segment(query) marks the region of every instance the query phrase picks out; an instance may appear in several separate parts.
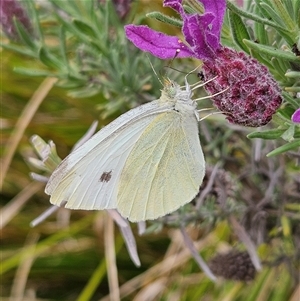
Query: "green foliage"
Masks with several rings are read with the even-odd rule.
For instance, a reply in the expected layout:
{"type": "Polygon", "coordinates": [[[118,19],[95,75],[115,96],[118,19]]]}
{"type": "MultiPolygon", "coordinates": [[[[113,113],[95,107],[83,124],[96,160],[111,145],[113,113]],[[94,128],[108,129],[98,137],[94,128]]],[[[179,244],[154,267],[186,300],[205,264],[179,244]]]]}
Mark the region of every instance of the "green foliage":
{"type": "MultiPolygon", "coordinates": [[[[122,23],[115,12],[112,2],[107,0],[105,4],[94,1],[60,1],[52,0],[44,6],[42,2],[39,7],[31,0],[26,4],[31,7],[31,13],[36,21],[36,36],[33,37],[16,22],[15,24],[20,37],[21,43],[1,43],[2,47],[19,53],[35,59],[41,63],[39,68],[17,67],[14,71],[30,76],[50,76],[58,78],[57,86],[67,89],[70,96],[74,97],[85,98],[100,94],[106,98],[107,102],[102,108],[105,116],[112,115],[121,110],[121,112],[136,105],[137,94],[140,104],[151,98],[144,86],[151,81],[156,82],[149,62],[145,56],[131,46],[126,40],[122,23]],[[116,99],[113,106],[108,103],[110,99],[116,99]],[[52,10],[52,14],[46,14],[52,10]]],[[[155,67],[158,67],[157,61],[155,67]]]]}

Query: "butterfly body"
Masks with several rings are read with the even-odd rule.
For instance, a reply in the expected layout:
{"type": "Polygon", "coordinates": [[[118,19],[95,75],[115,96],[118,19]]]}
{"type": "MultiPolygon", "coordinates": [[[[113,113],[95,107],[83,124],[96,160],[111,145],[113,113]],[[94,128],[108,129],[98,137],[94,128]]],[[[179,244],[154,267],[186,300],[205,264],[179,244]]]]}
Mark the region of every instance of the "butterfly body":
{"type": "Polygon", "coordinates": [[[65,158],[52,175],[46,187],[46,193],[51,195],[50,202],[58,206],[63,202],[67,202],[65,208],[93,210],[108,209],[117,209],[123,217],[135,222],[144,220],[155,219],[173,211],[192,200],[197,194],[205,173],[205,164],[198,134],[198,122],[199,118],[196,108],[196,104],[191,98],[191,93],[189,89],[183,90],[175,83],[168,80],[159,99],[131,110],[124,114],[102,129],[83,145],[65,158]]]}

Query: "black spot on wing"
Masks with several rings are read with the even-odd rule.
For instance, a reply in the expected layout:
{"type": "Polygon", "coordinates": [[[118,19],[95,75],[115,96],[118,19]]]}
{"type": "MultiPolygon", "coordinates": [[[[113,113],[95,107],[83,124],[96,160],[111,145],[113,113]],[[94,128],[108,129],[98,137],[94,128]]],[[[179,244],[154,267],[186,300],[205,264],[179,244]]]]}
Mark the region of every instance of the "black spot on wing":
{"type": "Polygon", "coordinates": [[[108,172],[103,172],[99,180],[101,182],[109,182],[112,176],[112,170],[108,172]]]}

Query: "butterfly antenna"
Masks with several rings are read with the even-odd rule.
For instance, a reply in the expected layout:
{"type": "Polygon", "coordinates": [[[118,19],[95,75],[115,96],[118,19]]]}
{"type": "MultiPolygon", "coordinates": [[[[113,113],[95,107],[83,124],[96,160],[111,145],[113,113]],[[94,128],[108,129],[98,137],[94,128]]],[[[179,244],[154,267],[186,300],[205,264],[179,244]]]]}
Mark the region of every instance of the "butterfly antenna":
{"type": "Polygon", "coordinates": [[[197,70],[202,64],[199,65],[188,73],[189,74],[186,74],[185,78],[185,82],[186,90],[190,92],[192,91],[191,86],[190,84],[189,86],[188,79],[187,81],[188,76],[197,70]]]}
{"type": "Polygon", "coordinates": [[[146,54],[148,60],[152,69],[158,80],[161,84],[163,87],[164,85],[162,81],[161,81],[155,69],[154,68],[154,67],[148,55],[146,54]]]}
{"type": "Polygon", "coordinates": [[[180,51],[180,49],[177,49],[174,56],[171,61],[169,61],[168,65],[164,68],[169,68],[175,70],[177,70],[175,68],[171,67],[171,66],[173,62],[176,58],[178,55],[180,51]]]}

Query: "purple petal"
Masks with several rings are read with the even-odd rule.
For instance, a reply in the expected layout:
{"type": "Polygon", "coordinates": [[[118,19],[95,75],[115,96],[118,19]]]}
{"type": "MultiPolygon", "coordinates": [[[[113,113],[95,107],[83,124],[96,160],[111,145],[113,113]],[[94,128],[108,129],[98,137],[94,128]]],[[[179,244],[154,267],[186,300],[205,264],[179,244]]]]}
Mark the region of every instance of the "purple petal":
{"type": "Polygon", "coordinates": [[[214,58],[216,50],[220,47],[219,41],[218,37],[215,36],[209,32],[209,25],[214,17],[212,14],[206,14],[201,16],[197,15],[184,15],[184,24],[182,30],[186,40],[195,54],[196,57],[201,59],[206,58],[214,58]]]}
{"type": "Polygon", "coordinates": [[[205,14],[208,13],[212,13],[215,17],[215,18],[212,22],[211,34],[212,34],[218,37],[219,40],[220,36],[220,35],[226,8],[226,1],[224,0],[202,0],[203,5],[205,9],[205,14]]]}
{"type": "MultiPolygon", "coordinates": [[[[202,3],[205,11],[203,15],[203,16],[207,14],[212,14],[214,17],[212,21],[211,22],[211,26],[210,30],[213,35],[219,38],[220,38],[220,34],[225,13],[226,8],[226,4],[225,0],[199,0],[200,3],[202,3]]],[[[186,15],[183,9],[182,2],[182,0],[164,0],[163,5],[169,7],[170,7],[178,12],[182,17],[186,15]]]]}
{"type": "Polygon", "coordinates": [[[300,123],[300,108],[296,110],[293,114],[291,118],[292,121],[296,123],[300,123]]]}
{"type": "Polygon", "coordinates": [[[186,40],[190,45],[196,57],[201,59],[206,58],[210,59],[214,57],[217,49],[220,48],[220,33],[225,12],[226,6],[225,0],[206,0],[198,1],[203,3],[205,11],[204,15],[192,14],[186,14],[183,8],[182,4],[182,0],[164,0],[164,5],[172,8],[178,12],[181,16],[184,22],[183,28],[182,30],[186,40]]]}
{"type": "Polygon", "coordinates": [[[163,2],[163,6],[165,7],[169,7],[175,10],[179,13],[181,13],[182,4],[182,0],[164,0],[163,2]]]}
{"type": "Polygon", "coordinates": [[[125,25],[125,32],[128,39],[138,48],[144,51],[150,52],[153,55],[161,59],[171,59],[175,57],[182,58],[195,56],[191,50],[180,40],[175,36],[169,36],[163,33],[159,32],[153,30],[147,26],[125,25]]]}

